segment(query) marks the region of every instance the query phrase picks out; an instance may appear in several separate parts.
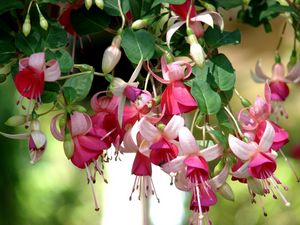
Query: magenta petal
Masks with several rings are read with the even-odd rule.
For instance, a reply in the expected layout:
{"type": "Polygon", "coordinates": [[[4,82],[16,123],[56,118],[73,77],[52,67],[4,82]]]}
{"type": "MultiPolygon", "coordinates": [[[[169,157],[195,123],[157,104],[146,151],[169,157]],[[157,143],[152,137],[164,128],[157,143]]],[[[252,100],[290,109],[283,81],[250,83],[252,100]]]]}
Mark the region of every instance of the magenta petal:
{"type": "Polygon", "coordinates": [[[207,163],[205,159],[201,156],[190,156],[184,160],[184,164],[188,167],[187,168],[186,176],[190,178],[190,180],[194,183],[199,183],[203,181],[201,180],[207,180],[209,175],[209,168],[207,163]]]}
{"type": "Polygon", "coordinates": [[[152,175],[152,171],[151,162],[149,158],[139,152],[137,152],[132,166],[132,174],[136,175],[137,176],[150,176],[152,175]]]}
{"type": "Polygon", "coordinates": [[[271,100],[276,101],[285,101],[289,94],[289,88],[285,82],[281,81],[272,81],[271,83],[270,81],[271,96],[271,100]]]}
{"type": "Polygon", "coordinates": [[[71,132],[72,136],[83,135],[89,132],[89,131],[92,127],[92,121],[90,117],[85,113],[75,112],[73,112],[70,117],[71,132]]]}
{"type": "Polygon", "coordinates": [[[177,146],[171,143],[170,143],[163,138],[162,138],[157,142],[155,143],[150,146],[151,151],[150,154],[150,159],[153,164],[161,166],[162,165],[168,162],[177,157],[178,153],[178,149],[177,146]]]}
{"type": "Polygon", "coordinates": [[[265,179],[269,177],[275,172],[277,166],[275,160],[268,156],[264,153],[258,153],[254,155],[254,156],[251,160],[248,166],[248,170],[251,176],[252,176],[259,179],[265,179]]]}
{"type": "Polygon", "coordinates": [[[100,138],[95,137],[86,135],[84,136],[78,136],[78,141],[82,147],[83,147],[89,150],[93,151],[97,151],[101,152],[104,149],[108,148],[108,145],[104,142],[100,140],[100,138]]]}

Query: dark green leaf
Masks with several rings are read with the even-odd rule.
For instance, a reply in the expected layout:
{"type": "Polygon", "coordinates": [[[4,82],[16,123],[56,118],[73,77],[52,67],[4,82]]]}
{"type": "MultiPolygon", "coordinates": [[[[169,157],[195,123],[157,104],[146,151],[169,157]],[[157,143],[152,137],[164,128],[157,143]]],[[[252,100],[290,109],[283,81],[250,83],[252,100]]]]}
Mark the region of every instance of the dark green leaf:
{"type": "Polygon", "coordinates": [[[57,95],[57,93],[56,92],[44,90],[42,96],[41,95],[42,103],[50,103],[56,101],[57,95]]]}
{"type": "Polygon", "coordinates": [[[207,64],[203,64],[205,65],[201,68],[198,66],[197,65],[193,66],[192,71],[192,72],[195,76],[195,79],[202,81],[206,81],[207,80],[207,76],[209,72],[209,65],[207,64]]]}
{"type": "Polygon", "coordinates": [[[141,11],[142,5],[143,0],[138,1],[134,0],[129,0],[130,10],[132,13],[135,20],[139,19],[141,15],[141,11]]]}
{"type": "Polygon", "coordinates": [[[227,137],[223,135],[221,131],[215,130],[210,130],[209,133],[211,133],[214,137],[218,138],[217,139],[222,145],[222,146],[226,147],[224,146],[228,146],[228,144],[227,137]]]}
{"type": "Polygon", "coordinates": [[[19,0],[0,0],[0,15],[8,11],[16,9],[20,9],[24,8],[24,4],[19,0]]]}
{"type": "Polygon", "coordinates": [[[72,87],[64,87],[63,91],[64,95],[65,98],[68,104],[71,104],[75,102],[77,97],[77,93],[75,89],[72,87]]]}
{"type": "Polygon", "coordinates": [[[4,64],[8,62],[11,58],[15,57],[16,53],[16,50],[13,42],[9,40],[5,39],[1,39],[3,40],[0,40],[0,64],[4,64]]]}
{"type": "Polygon", "coordinates": [[[299,13],[294,7],[281,5],[280,4],[276,4],[269,7],[260,14],[260,20],[268,19],[270,16],[271,18],[275,15],[282,13],[290,12],[293,13],[299,17],[299,13]]]}
{"type": "Polygon", "coordinates": [[[223,91],[227,91],[233,89],[235,83],[235,79],[236,79],[234,70],[230,62],[224,54],[219,54],[210,59],[211,65],[211,73],[213,76],[217,85],[218,85],[219,89],[223,91]]]}
{"type": "Polygon", "coordinates": [[[177,4],[177,5],[182,4],[187,0],[154,0],[153,5],[152,3],[152,8],[162,3],[177,4]]]}
{"type": "MultiPolygon", "coordinates": [[[[113,16],[120,16],[120,14],[118,4],[118,0],[104,0],[104,10],[108,15],[113,16]]],[[[124,13],[124,14],[128,12],[130,8],[128,0],[122,0],[122,10],[124,13]]]]}
{"type": "Polygon", "coordinates": [[[122,38],[122,42],[121,44],[124,50],[126,55],[130,61],[136,64],[139,62],[141,58],[142,58],[146,60],[150,59],[154,54],[155,50],[155,45],[154,40],[151,34],[148,32],[142,29],[135,32],[130,29],[126,29],[123,34],[122,38]]]}
{"type": "Polygon", "coordinates": [[[218,26],[214,26],[216,27],[214,28],[209,27],[205,33],[204,37],[208,46],[213,48],[217,48],[224,45],[233,44],[240,44],[241,38],[241,34],[239,29],[234,30],[236,31],[231,32],[227,32],[225,31],[221,32],[220,28],[218,26]]]}
{"type": "Polygon", "coordinates": [[[73,88],[76,92],[76,97],[74,100],[74,102],[83,100],[88,94],[90,90],[92,84],[93,78],[93,71],[85,71],[87,72],[82,72],[82,74],[76,77],[71,78],[66,81],[63,86],[65,89],[65,87],[69,87],[73,88]]]}
{"type": "Polygon", "coordinates": [[[28,56],[36,52],[40,52],[43,50],[42,45],[42,40],[41,35],[37,32],[33,31],[35,32],[31,32],[26,38],[23,33],[18,33],[16,37],[15,44],[18,49],[26,55],[28,56]]]}
{"type": "Polygon", "coordinates": [[[110,19],[106,14],[96,7],[92,7],[90,10],[86,10],[84,6],[78,10],[73,10],[71,13],[71,22],[74,29],[79,35],[84,35],[96,33],[100,32],[109,25],[110,19]]]}
{"type": "Polygon", "coordinates": [[[218,93],[214,92],[211,88],[208,83],[204,81],[200,81],[195,79],[192,85],[191,92],[194,97],[196,100],[200,109],[200,112],[206,113],[210,115],[217,114],[221,107],[221,99],[218,93]]]}
{"type": "Polygon", "coordinates": [[[47,34],[45,38],[45,46],[51,49],[63,47],[67,44],[67,34],[65,30],[57,23],[50,23],[49,26],[47,34]]]}
{"type": "Polygon", "coordinates": [[[217,2],[218,6],[219,6],[227,10],[238,6],[243,5],[243,0],[232,0],[228,1],[224,0],[226,1],[222,0],[217,0],[217,2]]]}

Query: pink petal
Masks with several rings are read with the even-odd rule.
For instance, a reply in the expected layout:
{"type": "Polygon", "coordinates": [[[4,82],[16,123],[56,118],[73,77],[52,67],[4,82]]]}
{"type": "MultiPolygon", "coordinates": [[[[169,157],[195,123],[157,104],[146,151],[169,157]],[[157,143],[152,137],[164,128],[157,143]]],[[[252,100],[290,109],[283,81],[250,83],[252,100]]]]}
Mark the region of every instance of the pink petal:
{"type": "Polygon", "coordinates": [[[39,71],[43,71],[44,70],[45,60],[45,53],[43,52],[39,53],[36,53],[32,54],[29,58],[28,65],[39,71]]]}
{"type": "Polygon", "coordinates": [[[182,152],[183,150],[183,155],[187,156],[188,155],[195,154],[195,155],[199,153],[199,148],[193,135],[188,128],[184,127],[181,127],[179,130],[179,142],[182,152]]]}
{"type": "Polygon", "coordinates": [[[20,59],[19,62],[19,71],[21,71],[25,68],[28,67],[29,59],[29,57],[25,57],[27,58],[20,59]]]}
{"type": "Polygon", "coordinates": [[[122,152],[136,152],[138,151],[138,147],[136,141],[136,136],[138,132],[138,123],[135,123],[135,125],[125,133],[123,141],[124,147],[124,151],[122,152]]]}
{"type": "Polygon", "coordinates": [[[37,149],[39,149],[45,146],[47,142],[47,139],[44,133],[40,131],[32,131],[31,133],[31,137],[37,149]]]}
{"type": "Polygon", "coordinates": [[[248,161],[244,163],[239,169],[234,172],[232,172],[232,176],[240,179],[246,178],[250,176],[249,171],[248,173],[248,169],[249,161],[248,161]]]}
{"type": "Polygon", "coordinates": [[[162,170],[167,173],[169,174],[171,173],[175,173],[179,171],[184,169],[185,167],[184,161],[186,157],[187,156],[179,156],[174,159],[166,163],[162,166],[162,170]]]}
{"type": "Polygon", "coordinates": [[[53,82],[57,80],[61,75],[61,72],[59,64],[56,60],[49,60],[51,61],[47,62],[47,66],[49,66],[49,67],[45,69],[45,81],[49,82],[53,82]]]}
{"type": "Polygon", "coordinates": [[[212,27],[214,26],[214,22],[213,18],[210,13],[211,12],[203,12],[192,18],[191,17],[191,21],[200,21],[205,23],[212,27]]]}
{"type": "Polygon", "coordinates": [[[271,147],[272,146],[275,134],[275,131],[273,127],[270,123],[271,122],[266,121],[266,126],[265,130],[261,139],[260,138],[259,146],[258,146],[260,151],[265,152],[269,151],[269,150],[271,147]]]}
{"type": "Polygon", "coordinates": [[[124,96],[123,95],[120,99],[118,107],[118,115],[117,113],[118,118],[118,122],[120,127],[122,127],[123,121],[124,105],[125,107],[126,97],[124,96]]]}
{"type": "Polygon", "coordinates": [[[221,156],[222,156],[223,152],[223,149],[221,145],[217,144],[212,146],[211,146],[200,151],[201,155],[205,158],[206,161],[211,161],[221,156]]]}
{"type": "Polygon", "coordinates": [[[232,152],[239,158],[243,160],[248,160],[252,154],[256,151],[257,147],[256,146],[253,142],[247,143],[244,142],[230,134],[229,137],[229,145],[232,152]]]}
{"type": "Polygon", "coordinates": [[[169,80],[165,80],[154,73],[151,69],[149,65],[149,61],[148,60],[147,65],[148,70],[152,75],[152,76],[160,82],[164,84],[167,84],[171,82],[169,80]]]}
{"type": "Polygon", "coordinates": [[[144,118],[142,118],[140,122],[139,129],[142,136],[148,141],[152,143],[156,142],[161,136],[161,134],[159,130],[152,124],[144,118]]]}
{"type": "Polygon", "coordinates": [[[83,147],[91,151],[96,151],[100,152],[104,149],[108,148],[108,145],[104,142],[100,140],[100,138],[95,137],[88,135],[79,135],[78,137],[78,141],[82,147],[83,147]]]}
{"type": "Polygon", "coordinates": [[[174,115],[165,127],[163,131],[164,135],[170,139],[171,140],[172,140],[178,137],[178,135],[179,129],[183,127],[184,125],[184,120],[181,116],[175,115],[174,115]]]}
{"type": "Polygon", "coordinates": [[[71,132],[72,136],[83,135],[89,132],[92,127],[92,121],[90,117],[85,113],[75,112],[73,112],[70,117],[71,124],[71,132]]]}
{"type": "Polygon", "coordinates": [[[189,181],[185,174],[186,174],[185,170],[184,169],[180,171],[176,174],[175,183],[176,188],[182,191],[189,192],[190,192],[193,187],[189,181]]]}
{"type": "Polygon", "coordinates": [[[271,81],[270,84],[271,96],[271,100],[276,101],[285,101],[285,100],[289,95],[289,88],[286,83],[287,82],[277,81],[271,81]]]}
{"type": "Polygon", "coordinates": [[[50,128],[52,134],[57,140],[62,141],[64,140],[64,128],[59,130],[57,128],[57,122],[60,118],[60,117],[64,115],[65,114],[61,113],[53,117],[51,121],[50,128]]]}
{"type": "Polygon", "coordinates": [[[254,81],[255,81],[259,83],[264,83],[265,81],[270,79],[262,70],[259,60],[256,65],[255,72],[254,74],[251,70],[251,75],[254,81]]]}
{"type": "Polygon", "coordinates": [[[205,159],[201,156],[190,156],[184,160],[184,162],[187,167],[187,169],[186,176],[190,178],[191,182],[196,183],[200,183],[202,179],[203,180],[207,180],[209,175],[209,168],[207,163],[205,159]]]}
{"type": "Polygon", "coordinates": [[[287,78],[285,79],[294,83],[299,83],[300,81],[300,62],[298,62],[291,70],[287,75],[285,78],[287,78]]]}
{"type": "MultiPolygon", "coordinates": [[[[254,132],[257,126],[257,122],[249,112],[246,108],[245,108],[241,110],[238,115],[238,120],[243,130],[249,131],[253,131],[254,132]]],[[[251,113],[251,108],[250,111],[251,113]]]]}
{"type": "Polygon", "coordinates": [[[185,24],[185,21],[182,21],[178,22],[174,24],[170,27],[168,29],[166,36],[166,41],[169,48],[170,48],[170,44],[171,40],[172,37],[179,28],[184,24],[185,24]]]}
{"type": "Polygon", "coordinates": [[[229,174],[229,167],[226,163],[225,165],[221,172],[214,177],[208,181],[208,183],[213,190],[215,191],[219,188],[225,183],[227,178],[229,174]]]}
{"type": "Polygon", "coordinates": [[[152,171],[151,162],[149,158],[139,152],[137,152],[132,166],[132,170],[131,173],[137,176],[150,176],[152,175],[152,171]]]}
{"type": "Polygon", "coordinates": [[[251,175],[252,176],[259,179],[265,179],[269,177],[273,174],[276,169],[276,161],[272,158],[263,153],[258,153],[252,158],[248,166],[248,170],[251,175]]]}

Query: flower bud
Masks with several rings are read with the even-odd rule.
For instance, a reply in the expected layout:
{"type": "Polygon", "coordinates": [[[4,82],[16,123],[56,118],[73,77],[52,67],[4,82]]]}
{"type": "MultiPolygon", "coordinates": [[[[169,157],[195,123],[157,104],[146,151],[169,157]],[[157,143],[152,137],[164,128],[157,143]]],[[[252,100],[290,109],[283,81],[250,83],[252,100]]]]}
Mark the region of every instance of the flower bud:
{"type": "Polygon", "coordinates": [[[264,188],[261,181],[258,180],[254,178],[250,177],[247,180],[248,185],[250,190],[251,190],[255,193],[259,195],[263,195],[265,194],[264,192],[264,188]]]}
{"type": "Polygon", "coordinates": [[[117,35],[113,40],[111,46],[109,46],[105,51],[102,60],[102,70],[104,74],[110,73],[112,71],[119,61],[121,57],[121,50],[118,48],[120,48],[121,40],[121,36],[117,35]]]}
{"type": "Polygon", "coordinates": [[[68,159],[72,158],[72,157],[74,153],[74,144],[70,133],[67,133],[65,136],[63,145],[65,154],[68,159]]]}
{"type": "Polygon", "coordinates": [[[218,190],[221,196],[230,201],[234,201],[235,200],[234,195],[234,194],[231,187],[228,183],[224,183],[218,190]]]}
{"type": "Polygon", "coordinates": [[[26,116],[20,115],[15,115],[11,117],[5,122],[5,125],[15,127],[13,126],[17,126],[24,125],[26,122],[26,116]]]}
{"type": "Polygon", "coordinates": [[[37,120],[32,120],[30,124],[31,131],[40,131],[41,127],[40,129],[40,122],[37,120]]]}
{"type": "Polygon", "coordinates": [[[102,0],[95,0],[95,3],[97,7],[103,10],[104,8],[104,1],[102,0]]]}
{"type": "Polygon", "coordinates": [[[41,13],[39,19],[41,20],[39,21],[41,28],[43,28],[45,30],[49,29],[48,28],[48,23],[44,16],[43,16],[41,13]]]}
{"type": "Polygon", "coordinates": [[[22,27],[22,31],[25,36],[28,36],[31,30],[31,27],[30,18],[29,14],[27,14],[24,22],[22,27]]]}
{"type": "Polygon", "coordinates": [[[133,30],[134,29],[141,29],[145,27],[148,23],[146,22],[148,22],[147,19],[139,19],[135,21],[134,21],[131,26],[133,30]]]}
{"type": "Polygon", "coordinates": [[[240,98],[241,104],[245,107],[250,107],[251,106],[251,102],[247,99],[241,96],[240,98]]]}
{"type": "Polygon", "coordinates": [[[93,0],[85,0],[85,6],[88,11],[91,7],[93,2],[91,1],[93,0]]]}
{"type": "Polygon", "coordinates": [[[188,37],[188,41],[190,45],[190,54],[197,66],[202,67],[203,63],[205,59],[205,54],[203,49],[200,44],[199,44],[197,39],[195,35],[194,34],[190,34],[188,37]]]}

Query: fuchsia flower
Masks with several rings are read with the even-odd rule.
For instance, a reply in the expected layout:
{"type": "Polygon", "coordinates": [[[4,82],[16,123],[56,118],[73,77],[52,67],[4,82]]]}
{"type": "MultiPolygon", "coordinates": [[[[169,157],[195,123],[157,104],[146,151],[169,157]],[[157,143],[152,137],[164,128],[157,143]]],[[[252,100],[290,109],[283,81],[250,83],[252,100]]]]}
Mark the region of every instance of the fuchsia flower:
{"type": "MultiPolygon", "coordinates": [[[[229,137],[229,145],[232,151],[238,158],[245,163],[237,170],[233,172],[233,176],[239,178],[246,178],[251,177],[256,178],[260,180],[263,186],[264,193],[268,193],[273,192],[273,187],[283,200],[288,207],[290,204],[285,198],[277,186],[282,183],[275,177],[274,173],[277,167],[276,160],[277,154],[271,148],[275,135],[275,131],[270,122],[266,121],[266,127],[262,137],[258,143],[251,141],[247,143],[244,142],[230,134],[229,137]]],[[[286,189],[285,185],[283,189],[286,189]]]]}
{"type": "Polygon", "coordinates": [[[148,146],[143,148],[142,153],[149,157],[151,162],[156,165],[162,165],[168,162],[177,157],[178,153],[178,149],[175,143],[175,140],[178,136],[178,132],[179,128],[184,126],[184,119],[180,116],[174,115],[171,119],[166,125],[160,124],[156,127],[145,118],[142,118],[140,122],[139,129],[142,136],[148,143],[148,146]]]}
{"type": "Polygon", "coordinates": [[[183,61],[176,61],[167,65],[166,59],[162,56],[161,61],[162,73],[163,79],[157,75],[148,67],[148,68],[151,73],[158,81],[162,83],[167,84],[167,86],[162,94],[161,101],[162,108],[165,108],[165,114],[168,115],[182,114],[183,113],[189,112],[197,108],[197,104],[190,92],[190,88],[183,83],[183,80],[187,79],[191,75],[192,69],[190,64],[183,61]]]}
{"type": "Polygon", "coordinates": [[[254,80],[259,83],[264,82],[268,80],[270,84],[271,94],[271,100],[274,101],[285,101],[289,94],[289,89],[287,85],[287,83],[291,82],[294,83],[298,83],[300,80],[300,63],[296,64],[289,72],[285,77],[285,69],[283,64],[279,63],[275,63],[272,68],[272,77],[270,78],[264,73],[261,67],[261,64],[258,62],[255,69],[255,73],[251,72],[251,74],[254,80]]]}
{"type": "Polygon", "coordinates": [[[22,96],[30,99],[34,99],[40,101],[41,96],[44,89],[44,81],[52,82],[56,81],[61,75],[59,64],[56,60],[51,60],[45,63],[45,53],[41,53],[35,53],[28,57],[24,58],[19,61],[19,71],[16,75],[14,81],[17,89],[22,96]]]}

